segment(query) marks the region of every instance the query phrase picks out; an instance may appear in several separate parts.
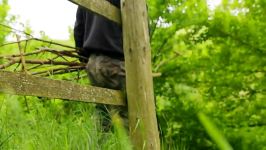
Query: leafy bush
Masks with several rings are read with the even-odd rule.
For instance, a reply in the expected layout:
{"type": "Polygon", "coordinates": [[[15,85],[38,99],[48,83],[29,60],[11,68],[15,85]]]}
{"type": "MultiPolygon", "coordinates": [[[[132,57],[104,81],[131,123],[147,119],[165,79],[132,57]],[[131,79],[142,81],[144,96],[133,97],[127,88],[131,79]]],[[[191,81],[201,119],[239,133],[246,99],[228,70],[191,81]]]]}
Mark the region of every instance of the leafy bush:
{"type": "MultiPolygon", "coordinates": [[[[266,27],[266,12],[264,0],[238,1],[222,0],[220,5],[212,9],[208,5],[212,2],[208,0],[149,0],[148,4],[150,20],[150,28],[152,51],[153,72],[162,72],[162,76],[154,79],[157,111],[163,149],[218,149],[217,142],[210,138],[197,116],[199,112],[205,114],[211,118],[213,123],[234,149],[262,149],[266,149],[265,123],[266,111],[266,86],[265,69],[266,59],[265,55],[266,51],[265,41],[266,27]]],[[[47,101],[28,96],[26,101],[23,97],[0,95],[0,148],[9,149],[99,149],[120,149],[128,144],[122,130],[115,128],[116,133],[102,133],[93,106],[82,103],[63,102],[59,100],[47,101]]],[[[0,9],[0,23],[5,20],[8,8],[6,1],[2,1],[0,9]]],[[[6,34],[0,33],[0,43],[3,44],[6,34]]],[[[65,79],[72,80],[74,75],[58,77],[65,79]]],[[[32,48],[43,45],[39,43],[31,43],[32,48]]],[[[1,53],[8,50],[12,51],[13,47],[5,47],[1,53]]]]}

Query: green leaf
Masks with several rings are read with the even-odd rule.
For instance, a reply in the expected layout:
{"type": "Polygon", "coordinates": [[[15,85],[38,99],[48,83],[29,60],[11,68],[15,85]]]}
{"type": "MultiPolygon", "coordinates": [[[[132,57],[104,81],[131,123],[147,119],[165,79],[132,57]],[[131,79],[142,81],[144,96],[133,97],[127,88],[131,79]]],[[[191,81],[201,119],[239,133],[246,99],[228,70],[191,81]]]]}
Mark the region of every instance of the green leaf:
{"type": "Polygon", "coordinates": [[[198,117],[201,123],[204,127],[208,134],[217,145],[220,149],[221,150],[233,150],[233,149],[226,139],[218,129],[215,125],[206,115],[202,113],[198,113],[198,117]]]}

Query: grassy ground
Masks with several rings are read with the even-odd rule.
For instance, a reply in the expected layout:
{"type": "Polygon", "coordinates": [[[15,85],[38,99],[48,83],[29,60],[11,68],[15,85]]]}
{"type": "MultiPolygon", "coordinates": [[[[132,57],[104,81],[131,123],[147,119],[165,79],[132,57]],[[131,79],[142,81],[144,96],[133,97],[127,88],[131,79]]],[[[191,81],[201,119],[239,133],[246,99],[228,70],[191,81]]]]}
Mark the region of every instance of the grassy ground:
{"type": "MultiPolygon", "coordinates": [[[[15,96],[0,94],[0,149],[9,150],[131,150],[132,148],[125,130],[122,125],[120,120],[117,116],[113,116],[112,119],[114,123],[114,129],[110,132],[103,132],[98,114],[93,104],[73,102],[58,100],[48,100],[44,98],[15,96]]],[[[183,143],[177,143],[177,145],[167,145],[163,144],[162,150],[185,150],[189,147],[183,143]]]]}
{"type": "Polygon", "coordinates": [[[124,133],[121,134],[122,131],[116,128],[114,132],[102,132],[99,120],[93,105],[92,104],[65,102],[58,100],[47,101],[47,100],[34,97],[22,97],[6,95],[0,95],[0,149],[25,150],[33,150],[37,149],[48,150],[82,149],[97,150],[109,150],[130,149],[128,142],[123,139],[127,139],[124,133]]]}

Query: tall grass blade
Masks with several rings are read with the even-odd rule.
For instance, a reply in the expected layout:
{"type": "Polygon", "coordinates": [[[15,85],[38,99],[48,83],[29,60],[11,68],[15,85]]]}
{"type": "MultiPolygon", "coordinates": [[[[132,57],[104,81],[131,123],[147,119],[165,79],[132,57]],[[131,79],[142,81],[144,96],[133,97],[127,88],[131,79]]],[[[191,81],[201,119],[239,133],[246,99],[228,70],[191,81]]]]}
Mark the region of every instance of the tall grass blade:
{"type": "Polygon", "coordinates": [[[207,132],[213,141],[216,143],[220,150],[233,150],[233,149],[229,143],[226,139],[218,129],[215,125],[206,115],[202,113],[198,113],[198,116],[199,120],[204,127],[207,132]]]}

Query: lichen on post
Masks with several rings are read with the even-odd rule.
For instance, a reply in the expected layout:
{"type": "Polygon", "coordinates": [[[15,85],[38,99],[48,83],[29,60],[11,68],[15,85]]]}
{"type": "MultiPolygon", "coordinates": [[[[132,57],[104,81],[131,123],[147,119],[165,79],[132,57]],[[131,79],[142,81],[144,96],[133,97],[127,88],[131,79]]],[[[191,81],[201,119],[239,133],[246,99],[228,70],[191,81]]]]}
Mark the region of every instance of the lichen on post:
{"type": "Polygon", "coordinates": [[[123,41],[125,57],[126,77],[126,83],[128,103],[129,117],[129,127],[130,135],[134,148],[135,149],[156,150],[160,150],[160,143],[156,115],[154,99],[153,86],[152,72],[151,65],[151,54],[150,41],[148,29],[147,11],[146,2],[145,0],[121,0],[121,11],[123,30],[123,41]]]}

